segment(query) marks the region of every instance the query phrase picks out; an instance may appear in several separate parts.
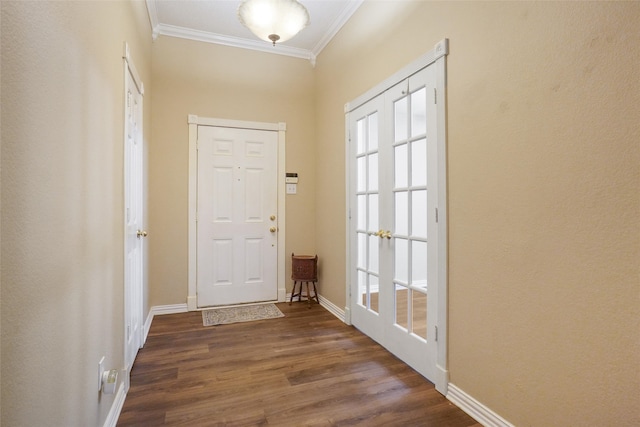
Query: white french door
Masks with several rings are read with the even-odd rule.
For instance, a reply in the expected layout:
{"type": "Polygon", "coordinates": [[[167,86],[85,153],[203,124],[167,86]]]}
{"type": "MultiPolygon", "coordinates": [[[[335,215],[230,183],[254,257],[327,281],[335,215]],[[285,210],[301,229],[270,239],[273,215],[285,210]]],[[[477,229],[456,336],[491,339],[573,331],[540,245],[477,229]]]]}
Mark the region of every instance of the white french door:
{"type": "Polygon", "coordinates": [[[125,125],[124,148],[125,236],[124,295],[125,335],[125,368],[127,373],[124,385],[128,388],[129,373],[139,349],[143,343],[143,314],[144,248],[143,239],[147,234],[143,225],[143,93],[142,84],[136,76],[135,69],[129,62],[129,58],[125,55],[125,125]]]}
{"type": "Polygon", "coordinates": [[[350,195],[351,217],[350,228],[351,250],[350,257],[352,265],[350,269],[351,297],[351,323],[379,343],[384,343],[384,309],[381,314],[380,299],[380,280],[388,280],[390,264],[381,261],[381,253],[386,235],[380,223],[389,223],[389,219],[384,216],[387,212],[380,209],[380,192],[386,192],[386,187],[390,160],[384,146],[381,153],[380,140],[383,133],[384,113],[384,97],[380,96],[350,112],[349,131],[350,137],[351,184],[350,195]]]}
{"type": "Polygon", "coordinates": [[[441,391],[446,387],[446,374],[441,376],[447,360],[438,357],[446,354],[446,341],[438,343],[438,323],[446,323],[446,300],[441,297],[446,284],[442,279],[443,261],[444,233],[438,223],[438,208],[444,197],[443,133],[439,130],[443,125],[437,105],[438,68],[431,63],[348,112],[349,152],[349,236],[350,319],[352,324],[374,339],[438,386],[441,391]]]}
{"type": "Polygon", "coordinates": [[[197,256],[196,264],[197,302],[199,307],[236,304],[278,300],[278,295],[278,210],[277,177],[278,133],[274,131],[207,126],[198,126],[197,159],[197,256]]]}
{"type": "Polygon", "coordinates": [[[436,224],[437,192],[436,117],[434,96],[435,82],[434,67],[428,67],[385,93],[385,103],[390,109],[387,119],[385,143],[386,155],[391,159],[389,177],[381,207],[388,222],[384,225],[391,229],[386,233],[387,240],[383,247],[384,262],[390,265],[391,275],[386,277],[382,299],[386,305],[385,313],[389,314],[386,324],[388,332],[385,338],[386,345],[403,360],[435,383],[436,350],[435,333],[436,315],[439,307],[435,298],[429,298],[431,287],[437,288],[437,228],[436,224]]]}

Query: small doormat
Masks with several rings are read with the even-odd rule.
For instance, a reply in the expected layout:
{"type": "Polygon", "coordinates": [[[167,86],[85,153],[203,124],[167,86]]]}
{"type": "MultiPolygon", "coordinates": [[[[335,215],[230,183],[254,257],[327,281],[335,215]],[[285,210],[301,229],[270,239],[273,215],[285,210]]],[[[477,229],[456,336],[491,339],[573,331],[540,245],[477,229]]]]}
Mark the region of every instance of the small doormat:
{"type": "Polygon", "coordinates": [[[285,316],[274,304],[262,304],[259,305],[232,307],[213,309],[202,311],[203,326],[210,326],[258,320],[271,319],[285,316]]]}

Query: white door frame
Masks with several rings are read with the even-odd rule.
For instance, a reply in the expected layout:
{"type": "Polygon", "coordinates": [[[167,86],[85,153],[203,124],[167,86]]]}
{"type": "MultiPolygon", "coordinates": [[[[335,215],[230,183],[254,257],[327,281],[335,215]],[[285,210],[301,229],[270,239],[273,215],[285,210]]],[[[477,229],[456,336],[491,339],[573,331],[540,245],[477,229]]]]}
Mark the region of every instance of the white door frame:
{"type": "Polygon", "coordinates": [[[285,243],[286,225],[285,216],[285,143],[286,123],[267,123],[200,117],[196,115],[188,115],[189,137],[189,185],[188,208],[188,286],[187,307],[189,311],[198,311],[196,274],[197,262],[197,230],[196,226],[197,204],[197,149],[198,125],[273,131],[278,131],[278,160],[277,171],[278,223],[279,229],[277,235],[278,252],[277,257],[277,278],[278,302],[286,302],[285,253],[285,243]]]}
{"type": "MultiPolygon", "coordinates": [[[[124,300],[124,348],[125,374],[124,382],[125,392],[129,389],[130,370],[133,364],[133,360],[129,361],[128,335],[132,334],[131,341],[141,348],[144,343],[143,306],[143,291],[145,258],[144,241],[140,242],[141,259],[140,272],[140,282],[133,281],[139,287],[135,288],[130,287],[131,272],[127,269],[128,241],[132,230],[128,230],[127,197],[131,180],[126,165],[128,161],[127,141],[128,137],[127,119],[128,90],[137,90],[142,99],[144,95],[144,85],[131,59],[128,45],[125,41],[123,54],[124,64],[124,103],[123,152],[124,172],[123,181],[124,205],[125,209],[123,213],[124,225],[124,300]],[[133,329],[130,326],[131,319],[137,319],[138,323],[137,328],[133,329]],[[129,88],[129,74],[132,78],[135,88],[129,88]],[[131,293],[136,294],[131,302],[131,293]]],[[[141,222],[144,218],[144,157],[141,157],[141,187],[140,214],[141,222]]],[[[141,104],[140,124],[140,140],[142,156],[144,155],[142,131],[143,133],[143,109],[141,104]]],[[[139,224],[142,230],[144,224],[139,224]]],[[[137,235],[139,240],[141,235],[137,235]]]]}
{"type": "Polygon", "coordinates": [[[346,242],[346,250],[347,258],[345,275],[347,279],[346,292],[345,323],[351,324],[351,278],[352,254],[351,243],[350,192],[352,175],[349,148],[349,130],[350,122],[347,115],[356,108],[373,99],[395,85],[428,66],[434,66],[436,75],[436,96],[438,101],[436,107],[438,182],[438,196],[437,205],[438,217],[437,228],[438,232],[437,267],[437,292],[430,291],[430,295],[436,293],[438,302],[436,371],[435,386],[440,393],[447,395],[449,379],[447,356],[448,344],[448,255],[447,196],[446,119],[446,56],[448,52],[448,39],[443,39],[435,45],[433,49],[400,70],[359,97],[345,105],[344,111],[347,116],[345,127],[346,194],[346,201],[347,211],[345,228],[347,237],[346,242]]]}

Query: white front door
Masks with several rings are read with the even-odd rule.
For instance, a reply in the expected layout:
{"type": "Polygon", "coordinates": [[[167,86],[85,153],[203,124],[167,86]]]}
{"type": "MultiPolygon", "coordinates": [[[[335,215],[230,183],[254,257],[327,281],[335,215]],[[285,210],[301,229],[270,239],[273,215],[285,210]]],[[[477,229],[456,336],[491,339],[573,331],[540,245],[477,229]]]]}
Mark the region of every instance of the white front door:
{"type": "Polygon", "coordinates": [[[197,161],[197,256],[196,264],[197,302],[198,307],[226,305],[277,300],[278,230],[277,164],[278,142],[278,132],[262,130],[206,126],[198,126],[197,161]]]}
{"type": "Polygon", "coordinates": [[[439,307],[437,295],[438,247],[437,213],[438,179],[436,109],[434,95],[436,81],[434,67],[427,67],[349,113],[351,187],[350,192],[351,219],[350,224],[350,246],[351,320],[354,325],[380,343],[431,381],[436,382],[436,320],[439,307]]]}
{"type": "Polygon", "coordinates": [[[124,172],[125,190],[125,272],[124,288],[125,334],[125,368],[129,373],[139,349],[143,344],[142,319],[143,268],[144,262],[143,239],[146,235],[143,225],[143,132],[143,96],[127,65],[125,65],[125,125],[124,158],[125,168],[124,172]]]}

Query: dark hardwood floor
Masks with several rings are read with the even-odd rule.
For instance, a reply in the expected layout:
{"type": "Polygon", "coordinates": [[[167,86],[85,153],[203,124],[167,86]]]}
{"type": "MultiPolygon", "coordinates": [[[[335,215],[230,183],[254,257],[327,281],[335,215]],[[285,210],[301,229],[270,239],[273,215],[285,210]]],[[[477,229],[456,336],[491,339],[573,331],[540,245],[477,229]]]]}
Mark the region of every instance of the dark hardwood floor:
{"type": "Polygon", "coordinates": [[[433,385],[369,338],[341,321],[316,303],[308,310],[306,301],[292,304],[277,304],[286,317],[274,319],[209,327],[203,327],[201,312],[155,316],[145,347],[141,349],[132,371],[130,389],[117,425],[122,426],[314,426],[352,425],[373,426],[481,426],[435,390],[433,385]]]}

